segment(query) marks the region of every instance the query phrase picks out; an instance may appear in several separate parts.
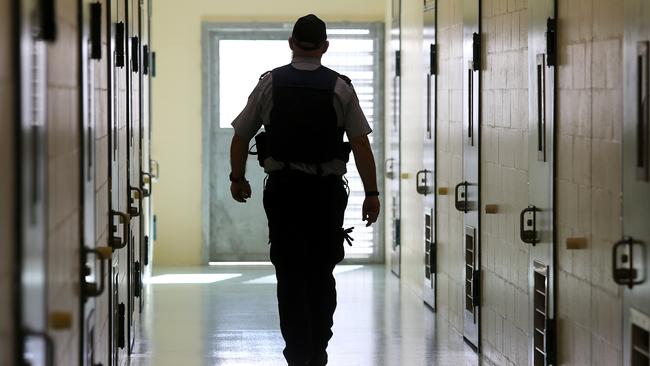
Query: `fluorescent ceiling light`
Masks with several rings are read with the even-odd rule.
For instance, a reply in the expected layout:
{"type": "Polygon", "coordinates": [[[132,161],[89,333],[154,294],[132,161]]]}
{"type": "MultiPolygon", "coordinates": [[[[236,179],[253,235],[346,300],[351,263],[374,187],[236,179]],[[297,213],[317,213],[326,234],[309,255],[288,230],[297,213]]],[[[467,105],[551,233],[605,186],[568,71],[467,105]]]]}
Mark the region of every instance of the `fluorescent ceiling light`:
{"type": "Polygon", "coordinates": [[[220,274],[166,274],[154,276],[147,281],[150,284],[206,284],[218,282],[242,276],[242,274],[220,274]]]}

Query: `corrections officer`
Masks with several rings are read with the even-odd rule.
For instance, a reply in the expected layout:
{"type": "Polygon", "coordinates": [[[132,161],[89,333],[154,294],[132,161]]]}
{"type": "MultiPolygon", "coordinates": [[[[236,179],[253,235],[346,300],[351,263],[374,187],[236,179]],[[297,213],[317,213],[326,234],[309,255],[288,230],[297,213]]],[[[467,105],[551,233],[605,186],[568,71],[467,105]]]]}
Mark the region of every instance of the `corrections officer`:
{"type": "Polygon", "coordinates": [[[380,210],[377,188],[375,161],[367,136],[371,131],[349,78],[321,65],[321,57],[329,48],[325,22],[311,14],[300,18],[295,24],[289,42],[293,55],[291,63],[264,74],[249,97],[246,107],[233,122],[234,132],[231,145],[231,194],[236,201],[245,202],[251,195],[251,189],[244,175],[249,143],[263,124],[265,128],[266,144],[258,143],[258,153],[262,155],[264,170],[268,175],[263,198],[269,228],[270,258],[276,269],[278,302],[281,330],[286,346],[283,353],[289,365],[327,365],[326,347],[332,335],[333,316],[336,306],[336,293],[333,268],[344,256],[343,242],[349,238],[342,226],[348,197],[348,188],[343,176],[346,172],[346,163],[351,149],[366,192],[361,216],[368,226],[376,221],[380,210]],[[348,137],[349,145],[343,142],[344,132],[348,137]]]}

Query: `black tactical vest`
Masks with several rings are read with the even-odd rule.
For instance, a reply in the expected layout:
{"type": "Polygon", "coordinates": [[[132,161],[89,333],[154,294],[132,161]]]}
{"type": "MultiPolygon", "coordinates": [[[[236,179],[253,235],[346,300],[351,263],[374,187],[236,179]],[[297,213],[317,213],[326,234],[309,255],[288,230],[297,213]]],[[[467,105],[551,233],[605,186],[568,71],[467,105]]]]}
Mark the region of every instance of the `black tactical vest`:
{"type": "Polygon", "coordinates": [[[339,74],[328,68],[321,66],[314,71],[299,70],[289,65],[272,70],[273,107],[270,113],[270,125],[268,129],[268,151],[275,160],[282,162],[296,162],[317,164],[329,161],[339,156],[343,140],[344,129],[337,126],[337,117],[334,105],[334,90],[339,74]]]}

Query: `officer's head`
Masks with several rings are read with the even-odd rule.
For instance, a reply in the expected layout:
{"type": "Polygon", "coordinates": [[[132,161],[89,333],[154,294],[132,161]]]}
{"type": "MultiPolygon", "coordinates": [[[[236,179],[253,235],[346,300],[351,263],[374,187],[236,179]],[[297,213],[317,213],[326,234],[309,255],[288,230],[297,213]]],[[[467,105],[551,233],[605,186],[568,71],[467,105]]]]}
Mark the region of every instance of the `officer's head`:
{"type": "Polygon", "coordinates": [[[312,14],[309,14],[298,19],[294,26],[292,35],[289,39],[289,44],[295,56],[319,57],[326,52],[329,46],[327,39],[326,26],[324,22],[316,16],[312,14]]]}

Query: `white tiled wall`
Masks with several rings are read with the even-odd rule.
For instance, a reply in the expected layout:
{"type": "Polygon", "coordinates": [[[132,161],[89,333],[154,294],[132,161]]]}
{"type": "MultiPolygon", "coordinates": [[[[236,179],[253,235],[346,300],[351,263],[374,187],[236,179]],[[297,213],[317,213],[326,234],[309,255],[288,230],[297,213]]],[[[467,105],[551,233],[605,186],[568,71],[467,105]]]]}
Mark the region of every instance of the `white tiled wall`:
{"type": "Polygon", "coordinates": [[[57,41],[48,45],[48,62],[47,66],[48,80],[48,118],[47,133],[48,155],[48,220],[47,240],[48,246],[48,312],[68,312],[72,318],[72,326],[68,329],[50,331],[55,347],[55,359],[57,365],[74,365],[78,364],[79,308],[79,264],[80,220],[81,210],[79,172],[80,168],[80,138],[78,72],[78,43],[77,4],[74,0],[56,2],[57,20],[57,41]]]}

